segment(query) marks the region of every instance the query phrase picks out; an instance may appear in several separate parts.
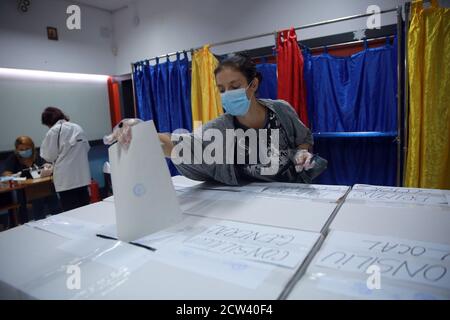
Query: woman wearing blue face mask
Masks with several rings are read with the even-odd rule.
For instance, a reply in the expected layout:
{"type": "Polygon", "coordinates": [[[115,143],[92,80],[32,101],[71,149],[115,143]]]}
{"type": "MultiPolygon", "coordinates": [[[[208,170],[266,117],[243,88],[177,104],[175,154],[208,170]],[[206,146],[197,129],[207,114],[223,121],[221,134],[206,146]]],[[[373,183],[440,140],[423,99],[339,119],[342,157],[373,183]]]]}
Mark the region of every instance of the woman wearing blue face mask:
{"type": "MultiPolygon", "coordinates": [[[[14,153],[9,156],[5,161],[2,176],[9,176],[27,169],[37,170],[45,165],[45,161],[40,156],[37,152],[33,140],[27,136],[19,136],[16,140],[14,153]]],[[[55,193],[49,196],[31,201],[33,218],[37,220],[44,218],[49,214],[56,214],[60,212],[58,200],[55,193]]],[[[41,177],[52,175],[51,169],[43,169],[39,171],[41,177]]],[[[28,215],[24,212],[27,215],[20,215],[20,223],[26,223],[28,220],[28,215]]]]}
{"type": "Polygon", "coordinates": [[[215,71],[216,82],[221,95],[222,103],[225,113],[222,117],[226,127],[230,127],[234,129],[242,129],[245,133],[249,130],[266,130],[269,142],[267,146],[268,156],[275,156],[278,163],[277,170],[264,174],[263,169],[271,164],[262,164],[258,156],[256,163],[250,161],[251,153],[257,153],[259,157],[260,139],[258,139],[257,148],[251,146],[247,139],[236,140],[236,155],[240,152],[238,148],[242,148],[245,158],[245,163],[238,163],[236,158],[235,169],[237,180],[251,180],[293,182],[311,182],[313,178],[325,169],[322,164],[318,164],[313,160],[313,156],[310,152],[313,144],[313,140],[310,130],[301,122],[293,109],[287,102],[280,100],[257,99],[257,91],[262,79],[261,74],[256,70],[256,66],[250,58],[242,55],[236,55],[221,62],[215,71]],[[269,150],[271,140],[274,130],[278,130],[275,152],[269,150]],[[316,166],[316,173],[310,170],[316,166]],[[310,174],[306,174],[309,170],[310,174]]]}
{"type": "Polygon", "coordinates": [[[15,149],[14,153],[9,156],[5,161],[4,166],[4,171],[1,175],[8,176],[17,173],[25,169],[32,168],[36,169],[44,165],[45,161],[37,154],[33,140],[27,136],[21,136],[16,139],[15,144],[15,149]]]}
{"type": "Polygon", "coordinates": [[[327,161],[310,153],[313,145],[313,139],[310,130],[302,123],[294,110],[287,102],[280,100],[257,99],[257,91],[262,79],[251,59],[242,55],[236,55],[221,62],[215,70],[216,83],[220,92],[225,114],[207,123],[194,133],[174,136],[169,134],[159,134],[165,156],[171,158],[180,173],[189,178],[202,181],[212,180],[230,185],[237,185],[247,181],[269,181],[309,183],[326,169],[327,161]],[[221,137],[217,142],[214,136],[215,146],[222,146],[222,152],[211,152],[211,159],[205,159],[205,153],[212,149],[213,139],[210,137],[218,133],[221,137]],[[252,142],[249,136],[254,133],[252,142]],[[232,130],[233,135],[226,135],[232,130]],[[208,135],[211,139],[204,139],[208,135]]]}

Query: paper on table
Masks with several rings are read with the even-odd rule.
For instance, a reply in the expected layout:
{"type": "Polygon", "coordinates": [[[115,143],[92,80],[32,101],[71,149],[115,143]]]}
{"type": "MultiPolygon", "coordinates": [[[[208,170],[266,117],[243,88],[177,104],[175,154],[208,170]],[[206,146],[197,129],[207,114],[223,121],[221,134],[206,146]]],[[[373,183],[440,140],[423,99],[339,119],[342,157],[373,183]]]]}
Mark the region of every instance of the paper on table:
{"type": "Polygon", "coordinates": [[[41,220],[34,221],[26,223],[27,226],[31,227],[52,233],[68,239],[78,239],[95,237],[97,231],[101,229],[102,225],[60,215],[57,215],[41,220]]]}
{"type": "Polygon", "coordinates": [[[244,201],[248,201],[254,198],[255,194],[245,191],[240,192],[236,192],[225,190],[221,190],[221,192],[217,192],[217,190],[204,189],[200,188],[192,188],[182,194],[181,197],[193,197],[208,200],[225,200],[244,201]]]}
{"type": "Polygon", "coordinates": [[[189,247],[226,257],[231,257],[265,263],[273,264],[284,267],[293,268],[298,267],[304,260],[318,239],[318,234],[308,232],[293,230],[285,230],[278,228],[244,224],[234,222],[226,221],[211,227],[199,234],[189,239],[185,240],[184,244],[189,247]]]}
{"type": "Polygon", "coordinates": [[[128,150],[123,149],[118,142],[109,148],[109,158],[111,165],[111,175],[113,187],[118,237],[123,241],[132,241],[138,238],[163,229],[175,224],[181,220],[181,212],[160,143],[156,130],[152,121],[148,121],[138,124],[132,128],[133,139],[130,144],[128,150]]]}
{"type": "Polygon", "coordinates": [[[288,268],[294,268],[299,266],[304,260],[319,238],[320,234],[311,232],[256,225],[244,223],[228,221],[223,221],[206,227],[196,226],[191,228],[187,228],[175,231],[171,234],[166,231],[134,241],[135,242],[160,248],[162,240],[170,242],[171,246],[164,244],[165,248],[176,247],[187,249],[192,249],[214,258],[220,257],[235,260],[242,260],[275,265],[288,268]]]}
{"type": "Polygon", "coordinates": [[[358,190],[379,191],[399,193],[404,193],[408,194],[415,193],[436,194],[439,195],[445,193],[445,192],[450,193],[450,191],[448,190],[435,189],[423,188],[413,188],[403,187],[381,186],[375,185],[359,184],[355,184],[352,188],[352,190],[358,190]]]}
{"type": "Polygon", "coordinates": [[[381,202],[410,204],[431,205],[450,205],[449,199],[450,197],[450,191],[444,190],[412,188],[390,187],[381,186],[363,185],[356,184],[352,189],[352,190],[347,197],[347,200],[360,200],[381,202]]]}
{"type": "Polygon", "coordinates": [[[347,186],[319,185],[305,184],[300,184],[282,183],[274,182],[272,183],[253,183],[249,184],[249,187],[259,187],[263,188],[258,192],[263,195],[278,197],[282,196],[291,198],[319,200],[336,202],[344,196],[349,189],[350,188],[347,186]]]}
{"type": "Polygon", "coordinates": [[[236,221],[248,223],[253,223],[284,228],[289,228],[317,232],[321,232],[335,209],[337,204],[332,201],[328,201],[324,202],[315,200],[303,199],[291,197],[278,197],[271,195],[261,195],[258,193],[245,191],[239,192],[204,190],[198,189],[196,190],[190,190],[186,192],[178,198],[181,206],[184,213],[194,216],[201,216],[224,220],[236,221]]]}
{"type": "Polygon", "coordinates": [[[40,173],[36,170],[32,170],[30,173],[33,179],[37,179],[41,177],[40,173]]]}
{"type": "Polygon", "coordinates": [[[208,276],[249,288],[256,289],[269,276],[274,269],[284,267],[291,272],[296,272],[293,268],[302,263],[319,237],[319,234],[279,228],[265,227],[249,224],[225,221],[219,221],[209,220],[208,224],[199,218],[197,223],[190,221],[159,232],[133,242],[153,247],[157,249],[152,256],[152,259],[203,275],[208,276]],[[281,261],[274,261],[277,250],[281,251],[280,248],[290,253],[281,261]],[[203,241],[206,238],[221,241],[221,249],[203,241]],[[225,246],[226,242],[233,244],[226,250],[225,246]],[[247,255],[243,250],[249,250],[247,255]],[[257,255],[252,257],[251,253],[257,255]]]}
{"type": "Polygon", "coordinates": [[[182,246],[180,247],[172,247],[170,250],[167,246],[156,251],[151,259],[205,276],[211,277],[238,285],[246,288],[255,289],[260,286],[271,273],[275,266],[259,264],[249,261],[245,261],[237,259],[232,259],[228,257],[212,256],[201,251],[182,246]]]}
{"type": "Polygon", "coordinates": [[[369,266],[375,265],[380,268],[380,276],[397,280],[444,288],[450,292],[450,246],[440,244],[389,237],[385,237],[336,231],[332,231],[328,236],[324,245],[317,255],[315,261],[315,265],[323,267],[357,273],[365,273],[369,266]]]}
{"type": "Polygon", "coordinates": [[[0,182],[17,181],[24,181],[28,178],[24,177],[7,176],[1,176],[0,178],[0,182]]]}
{"type": "Polygon", "coordinates": [[[266,188],[267,186],[264,184],[259,185],[251,183],[247,184],[248,185],[235,186],[223,185],[223,184],[208,182],[206,182],[195,186],[195,188],[200,189],[208,190],[227,191],[239,192],[244,191],[260,192],[266,188]]]}
{"type": "Polygon", "coordinates": [[[239,206],[246,202],[251,201],[256,194],[244,191],[240,192],[235,192],[224,190],[220,191],[214,190],[203,189],[195,187],[188,190],[179,195],[178,198],[179,203],[183,212],[193,214],[197,214],[204,211],[203,209],[216,205],[221,201],[228,201],[235,205],[239,206]]]}
{"type": "Polygon", "coordinates": [[[184,241],[206,230],[209,226],[202,224],[186,224],[184,223],[139,239],[132,242],[150,247],[155,248],[156,252],[152,255],[152,259],[163,263],[199,274],[235,284],[244,287],[254,289],[261,285],[271,272],[275,266],[262,264],[209,254],[205,252],[190,248],[184,245],[184,241]]]}
{"type": "Polygon", "coordinates": [[[134,241],[133,242],[151,247],[158,250],[162,249],[166,247],[172,248],[176,247],[180,247],[185,240],[190,238],[207,229],[207,226],[201,225],[181,225],[181,224],[172,227],[147,236],[141,238],[134,241]]]}

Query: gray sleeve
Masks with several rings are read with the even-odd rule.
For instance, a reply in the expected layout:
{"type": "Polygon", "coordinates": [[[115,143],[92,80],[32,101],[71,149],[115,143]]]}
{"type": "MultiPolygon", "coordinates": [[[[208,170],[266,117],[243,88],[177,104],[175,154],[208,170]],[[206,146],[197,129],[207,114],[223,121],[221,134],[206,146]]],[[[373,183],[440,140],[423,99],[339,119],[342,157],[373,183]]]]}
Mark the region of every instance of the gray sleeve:
{"type": "Polygon", "coordinates": [[[312,134],[309,128],[306,127],[297,116],[297,114],[295,118],[293,117],[292,119],[294,131],[295,142],[297,146],[301,144],[309,144],[312,146],[314,143],[312,134]]]}
{"type": "MultiPolygon", "coordinates": [[[[220,119],[216,119],[205,124],[202,129],[195,134],[191,133],[183,136],[180,140],[174,142],[174,145],[182,148],[183,153],[188,151],[187,158],[192,161],[187,163],[178,161],[176,159],[172,159],[176,168],[180,173],[188,178],[199,181],[217,181],[226,184],[237,184],[236,178],[228,172],[230,171],[232,166],[226,164],[225,153],[224,154],[223,164],[214,163],[210,164],[207,164],[202,157],[204,149],[211,142],[207,141],[202,141],[199,136],[200,134],[209,129],[216,129],[225,132],[225,127],[220,119]],[[195,144],[197,144],[197,152],[195,152],[195,144]]],[[[224,142],[224,150],[226,150],[225,141],[224,142]]]]}
{"type": "Polygon", "coordinates": [[[204,165],[200,165],[186,164],[183,163],[179,164],[174,164],[179,173],[188,178],[193,180],[200,181],[208,181],[213,180],[209,174],[207,168],[206,169],[204,165]]]}
{"type": "Polygon", "coordinates": [[[194,133],[189,133],[191,134],[186,134],[179,137],[179,140],[173,141],[175,147],[182,148],[182,152],[181,155],[188,158],[190,160],[176,161],[180,159],[171,159],[177,169],[182,175],[194,180],[200,181],[204,181],[213,180],[213,169],[212,165],[208,165],[204,163],[199,155],[195,153],[195,144],[202,144],[201,153],[203,152],[204,146],[202,142],[198,139],[194,133]],[[185,151],[188,154],[184,154],[185,151]]]}
{"type": "Polygon", "coordinates": [[[277,100],[278,108],[283,110],[282,115],[285,117],[284,122],[288,124],[286,129],[290,130],[289,134],[293,139],[296,146],[303,144],[308,144],[313,145],[314,143],[312,134],[309,128],[306,127],[299,118],[296,112],[293,108],[288,102],[281,100],[277,100]]]}

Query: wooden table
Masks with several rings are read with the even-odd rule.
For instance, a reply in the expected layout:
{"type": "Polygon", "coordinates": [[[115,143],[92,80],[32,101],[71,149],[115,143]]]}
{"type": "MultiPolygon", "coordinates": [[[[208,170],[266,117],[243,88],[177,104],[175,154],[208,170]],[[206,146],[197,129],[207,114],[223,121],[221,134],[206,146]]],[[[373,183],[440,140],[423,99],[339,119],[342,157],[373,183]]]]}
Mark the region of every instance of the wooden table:
{"type": "Polygon", "coordinates": [[[19,190],[25,188],[25,185],[19,184],[16,181],[13,185],[9,185],[9,182],[5,182],[0,184],[0,193],[13,192],[11,191],[19,190]]]}
{"type": "Polygon", "coordinates": [[[41,198],[43,198],[54,194],[53,180],[51,175],[49,177],[33,179],[28,179],[19,183],[19,185],[23,186],[25,194],[26,202],[41,198]]]}
{"type": "Polygon", "coordinates": [[[17,181],[10,185],[4,186],[0,186],[0,193],[12,192],[16,192],[17,196],[18,203],[20,206],[19,211],[20,223],[24,223],[28,222],[28,218],[27,203],[31,201],[49,196],[55,193],[53,185],[53,180],[52,175],[48,177],[33,179],[28,179],[24,181],[17,181]]]}

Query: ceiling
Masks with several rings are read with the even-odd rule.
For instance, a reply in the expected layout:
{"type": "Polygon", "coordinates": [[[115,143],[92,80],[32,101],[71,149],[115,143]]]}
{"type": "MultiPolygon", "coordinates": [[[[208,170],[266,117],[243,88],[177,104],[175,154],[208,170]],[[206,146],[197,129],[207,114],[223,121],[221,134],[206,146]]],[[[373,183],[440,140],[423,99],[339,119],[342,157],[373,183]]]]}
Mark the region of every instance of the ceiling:
{"type": "Polygon", "coordinates": [[[74,4],[79,4],[88,6],[93,7],[107,11],[112,12],[116,11],[125,7],[134,1],[132,0],[77,0],[73,1],[69,1],[74,4]]]}

